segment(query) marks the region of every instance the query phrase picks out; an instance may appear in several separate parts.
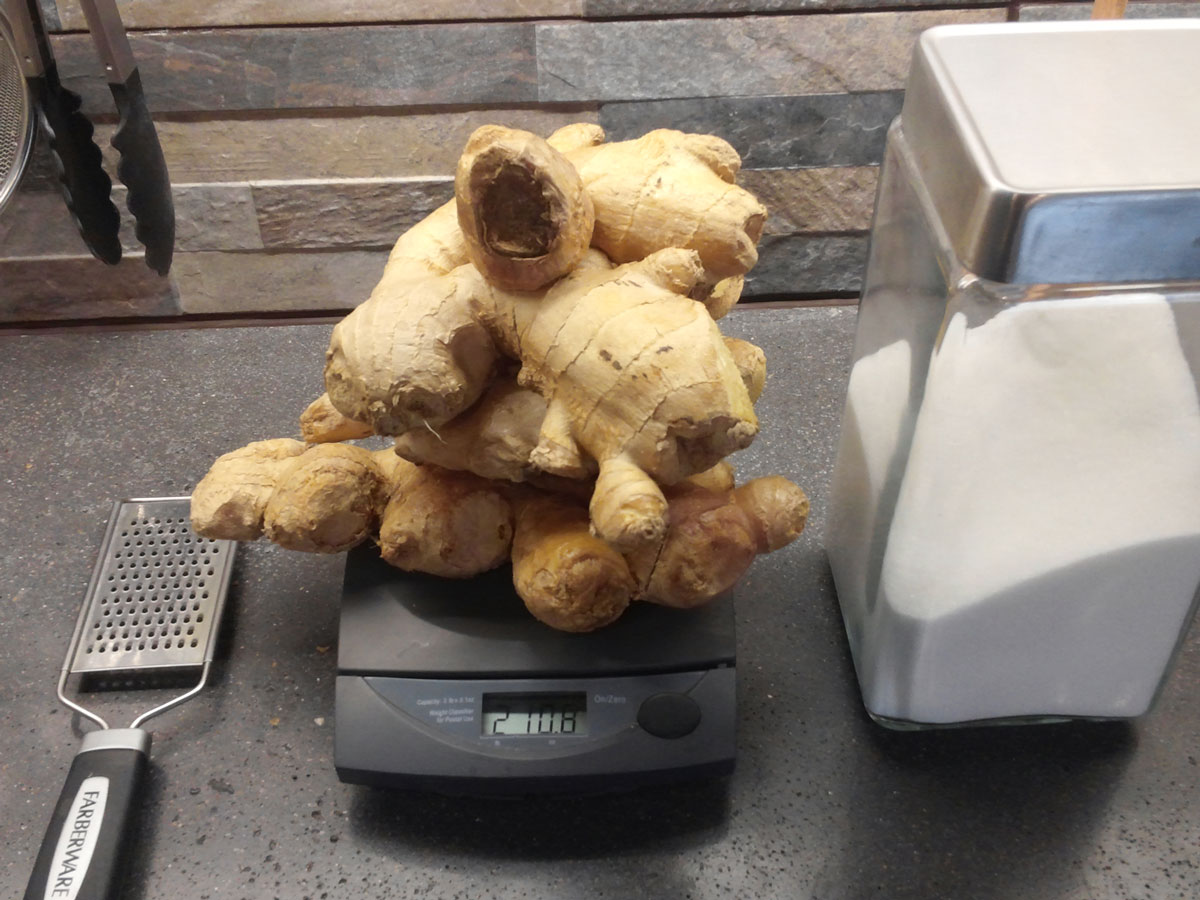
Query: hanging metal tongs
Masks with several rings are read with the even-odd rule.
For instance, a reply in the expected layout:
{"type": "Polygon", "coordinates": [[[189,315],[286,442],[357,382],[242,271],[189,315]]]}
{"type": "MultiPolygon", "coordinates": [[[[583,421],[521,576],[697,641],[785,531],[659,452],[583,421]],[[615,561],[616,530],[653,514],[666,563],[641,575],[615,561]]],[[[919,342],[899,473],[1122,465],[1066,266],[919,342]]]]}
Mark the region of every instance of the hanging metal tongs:
{"type": "MultiPolygon", "coordinates": [[[[115,264],[121,259],[120,217],[110,198],[112,183],[102,166],[101,152],[94,142],[92,123],[80,112],[81,97],[61,85],[37,0],[11,0],[14,37],[21,57],[22,70],[39,110],[39,119],[57,163],[64,198],[91,253],[108,264],[115,264]]],[[[169,270],[174,249],[175,219],[169,176],[159,141],[143,93],[138,69],[114,0],[80,0],[121,119],[110,143],[121,154],[116,173],[128,189],[127,205],[135,220],[137,238],[146,248],[146,264],[163,276],[169,270]]]]}

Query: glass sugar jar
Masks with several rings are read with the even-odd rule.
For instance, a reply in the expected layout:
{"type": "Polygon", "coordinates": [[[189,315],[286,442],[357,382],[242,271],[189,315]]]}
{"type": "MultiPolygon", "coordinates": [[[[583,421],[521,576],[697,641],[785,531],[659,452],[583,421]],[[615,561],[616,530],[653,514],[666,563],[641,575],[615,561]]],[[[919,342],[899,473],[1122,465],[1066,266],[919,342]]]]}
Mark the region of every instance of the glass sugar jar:
{"type": "Polygon", "coordinates": [[[898,728],[1052,719],[1137,717],[1150,709],[1195,613],[1200,578],[1200,231],[1200,22],[1161,20],[940,27],[924,32],[916,47],[902,111],[888,133],[831,496],[826,547],[866,709],[878,722],[898,728]]]}

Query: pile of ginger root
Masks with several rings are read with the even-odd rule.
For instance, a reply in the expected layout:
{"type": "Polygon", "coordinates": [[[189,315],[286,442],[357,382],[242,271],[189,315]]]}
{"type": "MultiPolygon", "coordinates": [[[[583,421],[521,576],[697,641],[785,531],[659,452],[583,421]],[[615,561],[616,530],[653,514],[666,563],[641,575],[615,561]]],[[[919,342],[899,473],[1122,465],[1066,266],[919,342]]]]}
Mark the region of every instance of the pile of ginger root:
{"type": "Polygon", "coordinates": [[[334,328],[323,371],[326,390],[300,417],[301,437],[258,441],[220,457],[192,493],[193,530],[212,539],[252,540],[264,534],[283,548],[333,554],[374,539],[384,559],[401,569],[463,579],[512,561],[514,587],[533,616],[556,629],[583,633],[613,622],[635,600],[683,608],[700,606],[730,588],[759,554],[782,548],[803,530],[809,503],[800,487],[776,475],[737,485],[726,456],[749,445],[759,429],[753,406],[765,383],[765,355],[750,343],[722,336],[716,323],[739,299],[746,272],[754,265],[766,210],[734,181],[741,159],[718,137],[658,129],[636,140],[607,143],[599,126],[577,123],[546,138],[496,125],[479,128],[466,144],[455,175],[455,198],[398,238],[376,290],[334,328]],[[375,435],[392,438],[395,446],[373,451],[352,442],[375,435]]]}

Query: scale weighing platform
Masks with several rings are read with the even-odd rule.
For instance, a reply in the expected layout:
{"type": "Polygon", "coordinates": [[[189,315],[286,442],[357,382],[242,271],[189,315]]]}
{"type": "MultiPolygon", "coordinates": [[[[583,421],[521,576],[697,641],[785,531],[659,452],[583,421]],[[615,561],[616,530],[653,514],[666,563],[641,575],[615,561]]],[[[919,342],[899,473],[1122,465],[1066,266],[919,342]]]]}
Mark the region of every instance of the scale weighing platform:
{"type": "Polygon", "coordinates": [[[590,634],[560,633],[533,619],[515,592],[508,567],[462,581],[402,572],[383,561],[374,546],[362,546],[348,553],[341,609],[335,708],[335,764],[340,779],[351,783],[474,794],[622,790],[645,784],[729,774],[735,757],[735,655],[733,597],[727,593],[704,608],[684,611],[636,603],[615,623],[590,634]]]}

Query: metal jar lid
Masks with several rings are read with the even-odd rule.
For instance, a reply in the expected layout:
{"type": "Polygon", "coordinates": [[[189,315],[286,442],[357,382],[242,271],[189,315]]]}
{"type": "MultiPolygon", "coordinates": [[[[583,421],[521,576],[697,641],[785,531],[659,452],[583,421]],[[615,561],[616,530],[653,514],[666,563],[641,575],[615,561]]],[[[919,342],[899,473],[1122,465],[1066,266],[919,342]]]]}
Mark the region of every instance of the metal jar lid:
{"type": "Polygon", "coordinates": [[[942,225],[963,266],[984,278],[1011,283],[1101,283],[1200,279],[1200,20],[1023,23],[936,27],[924,33],[918,41],[899,125],[942,225]]]}

